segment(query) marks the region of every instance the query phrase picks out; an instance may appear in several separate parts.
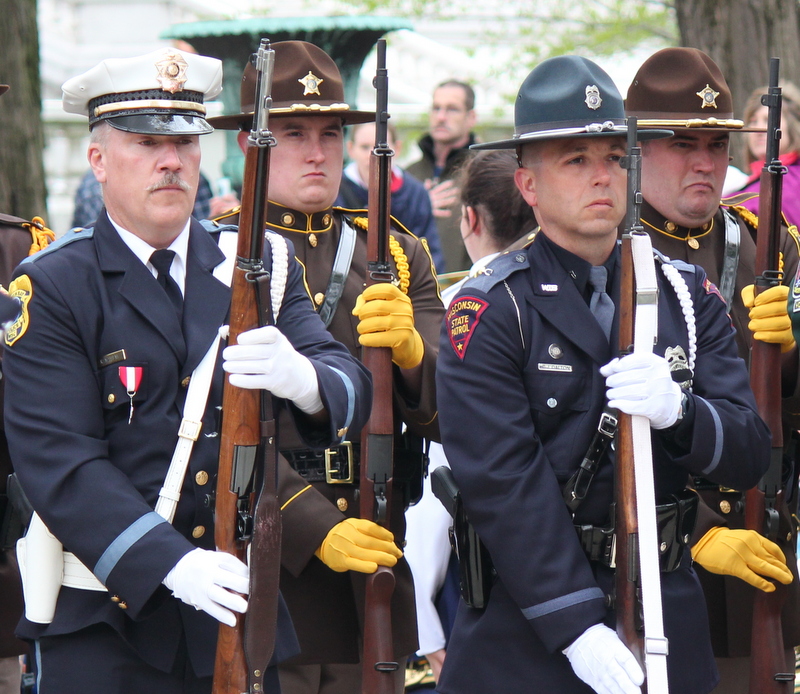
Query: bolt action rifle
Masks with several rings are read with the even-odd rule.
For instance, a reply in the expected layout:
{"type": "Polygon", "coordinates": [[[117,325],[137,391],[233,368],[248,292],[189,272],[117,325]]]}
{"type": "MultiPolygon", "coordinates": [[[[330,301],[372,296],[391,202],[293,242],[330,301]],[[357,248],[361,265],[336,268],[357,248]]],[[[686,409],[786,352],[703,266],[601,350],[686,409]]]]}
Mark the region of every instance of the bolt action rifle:
{"type": "MultiPolygon", "coordinates": [[[[213,694],[262,694],[265,671],[274,651],[278,603],[281,525],[276,493],[277,449],[272,397],[267,391],[234,388],[226,376],[223,395],[223,417],[215,512],[215,540],[218,550],[231,553],[250,565],[250,590],[247,614],[238,615],[235,628],[220,623],[213,682],[213,694]]],[[[269,296],[270,273],[263,267],[263,250],[271,147],[275,144],[268,122],[274,55],[268,40],[262,39],[254,60],[258,72],[252,130],[247,141],[236,263],[233,272],[229,340],[233,345],[240,333],[271,322],[270,304],[260,305],[259,296],[269,296]]]]}
{"type": "MultiPolygon", "coordinates": [[[[374,395],[371,415],[362,435],[362,455],[360,485],[360,515],[388,528],[392,504],[394,419],[393,412],[393,370],[391,349],[387,347],[363,347],[362,361],[372,374],[374,395]]],[[[371,154],[368,210],[367,283],[392,282],[395,278],[388,260],[390,220],[390,195],[391,159],[394,153],[387,143],[388,105],[388,79],[385,64],[387,43],[381,38],[377,44],[378,65],[374,82],[377,94],[375,146],[371,154]]],[[[396,584],[392,569],[379,566],[376,572],[366,577],[366,591],[362,663],[363,675],[362,694],[391,694],[394,690],[394,673],[400,668],[393,655],[391,612],[391,599],[396,584]]]]}
{"type": "MultiPolygon", "coordinates": [[[[760,533],[772,541],[777,541],[781,506],[785,504],[781,487],[782,479],[783,437],[781,414],[781,354],[779,345],[753,340],[750,364],[750,383],[760,415],[769,427],[772,437],[772,444],[769,468],[756,487],[746,492],[745,526],[760,533]]],[[[781,89],[778,85],[780,60],[771,57],[768,94],[762,96],[761,103],[769,108],[766,156],[760,179],[759,221],[757,234],[755,266],[755,293],[782,284],[783,275],[779,265],[779,251],[781,223],[782,178],[786,170],[779,158],[781,103],[781,89]]],[[[777,694],[790,692],[794,678],[794,668],[787,668],[781,621],[781,611],[786,595],[786,586],[777,583],[774,593],[755,590],[751,639],[751,663],[749,691],[753,694],[777,694]]]]}
{"type": "MultiPolygon", "coordinates": [[[[664,633],[661,595],[660,570],[650,423],[646,417],[629,415],[619,412],[618,417],[615,480],[616,487],[615,510],[616,557],[615,584],[615,604],[618,635],[643,666],[647,677],[646,686],[650,694],[668,694],[666,663],[668,645],[664,633]]],[[[622,238],[622,264],[619,333],[619,354],[652,352],[657,334],[658,290],[651,242],[640,221],[641,191],[641,149],[637,142],[637,119],[627,118],[628,131],[627,154],[621,163],[628,173],[626,218],[622,238]]]]}

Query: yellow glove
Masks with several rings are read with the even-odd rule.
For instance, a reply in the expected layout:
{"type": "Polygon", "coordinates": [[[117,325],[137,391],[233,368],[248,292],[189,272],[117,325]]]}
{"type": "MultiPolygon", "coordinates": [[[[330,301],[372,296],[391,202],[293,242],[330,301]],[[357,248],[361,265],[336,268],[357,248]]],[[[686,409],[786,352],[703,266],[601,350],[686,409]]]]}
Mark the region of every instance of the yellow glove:
{"type": "Polygon", "coordinates": [[[390,347],[392,351],[392,361],[401,368],[408,369],[416,367],[422,361],[424,349],[422,338],[414,327],[413,307],[410,298],[397,287],[389,283],[377,283],[367,287],[357,299],[352,314],[360,319],[358,328],[360,345],[371,347],[390,347]]]}
{"type": "Polygon", "coordinates": [[[745,307],[750,309],[749,314],[750,321],[748,327],[754,334],[754,338],[764,342],[781,344],[781,352],[787,352],[795,345],[791,321],[788,314],[787,301],[790,288],[783,285],[771,287],[754,297],[754,285],[748,285],[741,290],[742,297],[745,307]]]}
{"type": "Polygon", "coordinates": [[[785,557],[781,549],[774,543],[752,530],[734,529],[723,527],[714,527],[705,534],[691,549],[692,558],[705,569],[713,573],[734,576],[765,592],[773,592],[776,587],[762,576],[787,584],[791,583],[793,579],[791,571],[787,567],[785,557]]]}
{"type": "Polygon", "coordinates": [[[333,527],[314,554],[333,571],[342,572],[350,570],[366,573],[373,573],[378,569],[378,565],[392,567],[403,554],[393,541],[393,534],[388,530],[366,519],[348,518],[333,527]]]}

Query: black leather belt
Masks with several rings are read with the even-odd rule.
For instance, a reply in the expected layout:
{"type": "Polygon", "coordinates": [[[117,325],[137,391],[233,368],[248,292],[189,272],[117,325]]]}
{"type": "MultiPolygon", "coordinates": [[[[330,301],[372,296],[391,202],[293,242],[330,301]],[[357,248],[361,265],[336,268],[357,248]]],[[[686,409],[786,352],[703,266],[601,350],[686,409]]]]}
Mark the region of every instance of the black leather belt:
{"type": "MultiPolygon", "coordinates": [[[[662,572],[671,572],[678,568],[684,555],[684,549],[688,544],[696,522],[698,502],[698,496],[688,489],[671,496],[670,501],[656,505],[657,522],[659,534],[659,553],[662,572]]],[[[616,550],[616,536],[613,525],[605,528],[591,525],[574,525],[582,546],[588,558],[611,568],[615,568],[616,550]]],[[[611,517],[613,518],[613,507],[611,517]]]]}
{"type": "Polygon", "coordinates": [[[325,482],[329,484],[358,484],[360,473],[360,445],[349,442],[345,442],[340,445],[322,450],[302,449],[291,449],[280,452],[298,473],[309,482],[325,482]]]}

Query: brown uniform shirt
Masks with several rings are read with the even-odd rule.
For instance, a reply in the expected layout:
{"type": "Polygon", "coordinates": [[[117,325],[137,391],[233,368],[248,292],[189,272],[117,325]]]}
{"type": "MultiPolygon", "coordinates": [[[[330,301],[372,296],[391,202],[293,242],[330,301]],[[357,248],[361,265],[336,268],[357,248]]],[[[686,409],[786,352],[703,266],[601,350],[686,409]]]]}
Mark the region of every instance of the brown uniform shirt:
{"type": "MultiPolygon", "coordinates": [[[[302,650],[295,663],[355,663],[359,661],[359,636],[362,629],[365,575],[355,572],[335,573],[313,555],[332,527],[346,518],[359,516],[357,485],[330,485],[320,481],[309,484],[282,459],[279,478],[279,494],[283,523],[281,590],[289,608],[302,650]]],[[[408,293],[413,305],[415,325],[423,340],[422,389],[416,398],[404,391],[399,369],[395,368],[395,434],[399,433],[403,422],[413,433],[438,440],[438,420],[435,399],[435,368],[440,328],[444,313],[431,258],[422,241],[402,230],[393,229],[392,236],[397,240],[408,265],[408,293]]],[[[341,234],[344,212],[334,208],[309,215],[270,202],[267,225],[293,242],[297,259],[303,265],[308,293],[317,310],[324,300],[341,234]]],[[[336,312],[329,326],[330,333],[358,357],[361,352],[357,331],[358,319],[350,313],[366,284],[366,229],[356,222],[356,243],[352,262],[336,312]]],[[[412,577],[404,558],[395,567],[397,582],[392,604],[393,641],[397,658],[409,655],[417,649],[417,638],[412,577]]],[[[279,445],[282,451],[303,446],[288,417],[279,424],[279,445]]],[[[400,546],[406,533],[401,495],[395,494],[391,528],[400,546]]],[[[236,215],[227,215],[216,220],[221,223],[239,223],[236,215]]],[[[347,440],[360,444],[360,432],[349,431],[347,440]]],[[[366,220],[366,212],[349,216],[366,220]]],[[[395,273],[398,259],[394,258],[395,273]]]]}
{"type": "MultiPolygon", "coordinates": [[[[0,657],[10,657],[28,652],[27,645],[14,637],[14,629],[22,614],[23,604],[20,579],[13,551],[5,552],[0,549],[0,657]]],[[[0,285],[7,289],[14,269],[28,254],[32,244],[31,232],[21,225],[27,220],[0,214],[0,285]]],[[[2,415],[0,414],[0,494],[5,494],[7,477],[13,470],[5,436],[2,415]]],[[[0,412],[2,414],[4,384],[0,379],[0,412]]]]}
{"type": "MultiPolygon", "coordinates": [[[[706,597],[714,654],[718,657],[740,657],[749,655],[754,589],[739,578],[711,574],[695,563],[706,597]]],[[[725,254],[725,223],[722,206],[708,224],[700,228],[688,229],[670,222],[646,203],[642,207],[642,221],[652,240],[654,248],[671,258],[701,266],[714,284],[720,286],[725,254]]],[[[748,329],[749,311],[743,304],[740,290],[755,281],[755,228],[752,217],[734,207],[730,207],[740,230],[739,256],[730,313],[741,357],[747,361],[753,333],[748,329]]],[[[722,525],[732,528],[744,528],[744,491],[725,491],[716,486],[700,484],[700,493],[706,505],[701,504],[694,541],[699,540],[711,527],[722,525]]],[[[784,642],[788,648],[800,644],[800,588],[798,584],[794,526],[790,514],[797,506],[797,492],[795,488],[791,508],[780,520],[778,542],[795,577],[789,591],[783,613],[784,642]]],[[[780,246],[784,263],[784,284],[792,284],[798,262],[798,243],[785,229],[780,246]]],[[[798,418],[789,416],[789,412],[800,411],[795,405],[798,395],[797,391],[784,399],[785,441],[789,440],[788,429],[797,427],[798,418]]]]}

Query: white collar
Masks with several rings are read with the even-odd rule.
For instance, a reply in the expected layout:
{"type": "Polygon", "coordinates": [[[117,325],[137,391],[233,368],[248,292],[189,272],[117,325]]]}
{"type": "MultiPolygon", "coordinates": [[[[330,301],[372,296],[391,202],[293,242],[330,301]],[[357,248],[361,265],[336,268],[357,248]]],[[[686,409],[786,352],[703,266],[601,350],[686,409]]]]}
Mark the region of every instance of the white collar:
{"type": "MultiPolygon", "coordinates": [[[[170,274],[179,286],[181,290],[185,295],[185,280],[188,251],[189,233],[191,219],[188,219],[184,228],[174,241],[169,245],[168,250],[175,251],[175,257],[171,265],[170,274]]],[[[117,224],[109,215],[109,219],[123,241],[150,271],[153,276],[157,276],[157,271],[149,262],[150,257],[156,249],[136,235],[117,224]]]]}

